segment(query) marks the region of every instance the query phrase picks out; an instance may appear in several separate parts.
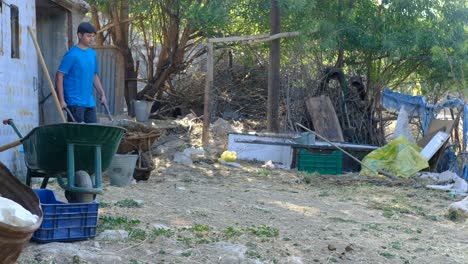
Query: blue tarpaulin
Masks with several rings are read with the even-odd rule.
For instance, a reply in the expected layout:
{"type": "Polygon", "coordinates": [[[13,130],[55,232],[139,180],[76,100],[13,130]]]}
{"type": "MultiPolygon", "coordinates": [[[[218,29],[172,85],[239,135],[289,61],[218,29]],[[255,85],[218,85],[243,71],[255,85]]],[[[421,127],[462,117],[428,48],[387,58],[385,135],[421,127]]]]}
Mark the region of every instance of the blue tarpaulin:
{"type": "MultiPolygon", "coordinates": [[[[384,107],[389,111],[399,111],[403,105],[411,116],[420,116],[423,128],[423,134],[425,135],[429,126],[430,121],[435,118],[437,114],[441,109],[446,108],[460,108],[464,106],[464,102],[459,98],[449,98],[437,104],[429,104],[424,96],[415,96],[403,94],[396,92],[391,91],[387,86],[383,92],[381,102],[384,107]]],[[[464,128],[464,135],[466,135],[466,131],[464,128]]]]}

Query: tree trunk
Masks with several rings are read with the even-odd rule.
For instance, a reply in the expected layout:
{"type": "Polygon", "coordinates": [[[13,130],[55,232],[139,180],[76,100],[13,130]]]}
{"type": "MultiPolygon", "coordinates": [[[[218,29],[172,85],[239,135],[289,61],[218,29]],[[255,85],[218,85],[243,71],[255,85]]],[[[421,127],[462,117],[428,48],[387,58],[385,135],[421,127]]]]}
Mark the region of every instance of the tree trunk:
{"type": "MultiPolygon", "coordinates": [[[[269,67],[268,90],[267,113],[267,130],[271,132],[279,132],[279,123],[278,116],[280,80],[279,76],[280,72],[280,39],[276,39],[271,41],[270,46],[269,67]]],[[[279,7],[278,0],[271,0],[270,21],[270,34],[272,35],[280,33],[280,12],[279,7]]]]}
{"type": "MultiPolygon", "coordinates": [[[[339,35],[338,38],[338,47],[339,47],[337,60],[335,64],[335,68],[343,68],[344,64],[344,50],[342,46],[342,42],[343,42],[341,35],[339,35]]],[[[338,0],[338,15],[337,13],[338,21],[338,25],[343,26],[343,0],[338,0]]]]}
{"type": "Polygon", "coordinates": [[[124,95],[127,107],[128,113],[130,116],[134,116],[133,106],[131,102],[136,98],[137,90],[137,78],[138,74],[135,68],[134,62],[129,45],[128,40],[129,27],[128,22],[120,22],[124,20],[128,20],[129,16],[129,9],[128,0],[121,0],[120,3],[122,5],[116,4],[112,5],[110,15],[114,25],[111,31],[111,35],[114,43],[119,49],[120,53],[123,55],[125,63],[125,88],[124,95]]]}
{"type": "MultiPolygon", "coordinates": [[[[98,11],[95,5],[91,6],[91,11],[92,21],[96,29],[96,31],[99,31],[101,28],[101,24],[100,26],[98,11]]],[[[103,46],[104,44],[104,39],[103,32],[101,32],[96,34],[96,44],[99,46],[103,46]]]]}

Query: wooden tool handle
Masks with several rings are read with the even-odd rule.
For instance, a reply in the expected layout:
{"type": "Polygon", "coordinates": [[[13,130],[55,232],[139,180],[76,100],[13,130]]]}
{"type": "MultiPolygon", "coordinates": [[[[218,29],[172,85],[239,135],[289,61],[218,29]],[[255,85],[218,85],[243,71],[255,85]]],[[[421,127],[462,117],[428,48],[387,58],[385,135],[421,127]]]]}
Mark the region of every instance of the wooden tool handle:
{"type": "Polygon", "coordinates": [[[51,79],[40,48],[36,39],[30,26],[27,27],[32,39],[38,55],[45,76],[47,80],[56,106],[59,114],[63,123],[67,122],[64,115],[53,84],[51,79]]]}
{"type": "Polygon", "coordinates": [[[0,146],[0,152],[2,152],[11,148],[18,146],[22,144],[21,140],[17,140],[17,141],[12,142],[2,146],[0,146]]]}

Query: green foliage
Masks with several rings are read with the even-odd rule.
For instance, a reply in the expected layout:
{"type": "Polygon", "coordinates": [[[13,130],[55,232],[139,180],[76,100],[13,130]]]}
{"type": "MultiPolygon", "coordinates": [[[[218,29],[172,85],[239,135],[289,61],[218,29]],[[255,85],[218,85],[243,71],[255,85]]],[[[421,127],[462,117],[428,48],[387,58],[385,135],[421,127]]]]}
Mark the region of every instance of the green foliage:
{"type": "Polygon", "coordinates": [[[200,224],[196,224],[190,228],[191,231],[196,232],[206,232],[210,230],[210,227],[208,225],[200,224]]]}
{"type": "Polygon", "coordinates": [[[254,225],[250,227],[249,226],[248,231],[251,233],[259,237],[277,237],[279,234],[279,229],[277,229],[277,228],[264,225],[260,226],[254,226],[254,225]]]}
{"type": "Polygon", "coordinates": [[[101,231],[106,230],[110,230],[123,229],[128,231],[132,229],[136,225],[140,224],[140,220],[136,219],[131,219],[124,217],[102,216],[99,219],[99,220],[97,228],[101,231]]]}
{"type": "Polygon", "coordinates": [[[174,232],[172,231],[173,230],[160,228],[156,229],[156,227],[153,231],[153,235],[157,237],[161,236],[170,237],[174,235],[174,232]]]}
{"type": "MultiPolygon", "coordinates": [[[[279,0],[282,32],[300,31],[300,37],[283,39],[281,47],[282,65],[285,69],[306,64],[335,65],[339,52],[344,55],[343,66],[347,72],[353,71],[367,77],[369,93],[387,86],[394,88],[404,88],[410,90],[417,86],[431,100],[441,96],[445,90],[455,90],[468,93],[465,74],[468,70],[468,44],[466,40],[468,10],[465,1],[455,0],[436,1],[432,0],[384,0],[341,1],[343,5],[337,0],[279,0]]],[[[198,43],[205,38],[264,34],[270,32],[270,0],[204,0],[200,1],[182,0],[135,0],[128,2],[134,30],[141,36],[145,35],[150,46],[164,43],[163,27],[167,26],[167,14],[177,14],[179,24],[174,29],[180,32],[190,27],[193,40],[198,43]]],[[[233,47],[236,60],[254,65],[259,57],[267,60],[269,43],[259,43],[254,45],[233,47]]],[[[104,13],[114,1],[106,0],[90,0],[89,3],[96,6],[104,13]]],[[[309,76],[316,72],[307,72],[309,76]]]]}

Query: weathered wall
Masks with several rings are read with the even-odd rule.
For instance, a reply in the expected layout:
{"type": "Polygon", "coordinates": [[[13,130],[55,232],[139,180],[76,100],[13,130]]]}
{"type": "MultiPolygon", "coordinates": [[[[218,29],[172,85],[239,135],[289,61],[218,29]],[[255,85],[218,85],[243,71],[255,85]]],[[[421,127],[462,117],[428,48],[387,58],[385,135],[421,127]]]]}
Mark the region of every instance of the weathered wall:
{"type": "MultiPolygon", "coordinates": [[[[0,54],[0,119],[13,118],[20,131],[25,134],[38,125],[38,105],[37,101],[38,95],[37,89],[38,77],[38,62],[36,53],[33,42],[26,27],[30,26],[35,30],[35,1],[13,0],[9,0],[8,4],[17,6],[19,11],[19,34],[20,54],[19,59],[11,58],[11,43],[10,8],[3,3],[0,15],[0,25],[2,37],[0,39],[2,42],[3,50],[0,54]]],[[[20,152],[18,147],[0,153],[0,159],[14,174],[18,169],[20,152]]],[[[12,128],[4,125],[0,125],[0,146],[18,139],[12,128]]]]}
{"type": "MultiPolygon", "coordinates": [[[[87,9],[79,4],[73,4],[80,1],[50,0],[36,0],[36,5],[37,37],[49,74],[54,85],[55,85],[55,75],[60,64],[63,56],[69,50],[69,44],[73,44],[77,42],[76,32],[78,25],[82,20],[87,9]]],[[[52,124],[61,122],[60,116],[55,103],[53,99],[50,95],[51,91],[45,75],[40,67],[39,74],[39,109],[40,125],[52,124]]]]}
{"type": "MultiPolygon", "coordinates": [[[[48,69],[50,78],[54,83],[55,74],[60,64],[62,56],[68,49],[67,44],[68,40],[66,28],[67,23],[66,10],[58,6],[44,8],[37,6],[37,38],[48,69]]],[[[41,125],[56,123],[60,121],[60,117],[53,99],[51,95],[51,91],[45,75],[41,67],[39,70],[39,99],[40,121],[41,125]]]]}

